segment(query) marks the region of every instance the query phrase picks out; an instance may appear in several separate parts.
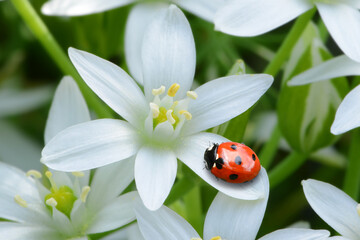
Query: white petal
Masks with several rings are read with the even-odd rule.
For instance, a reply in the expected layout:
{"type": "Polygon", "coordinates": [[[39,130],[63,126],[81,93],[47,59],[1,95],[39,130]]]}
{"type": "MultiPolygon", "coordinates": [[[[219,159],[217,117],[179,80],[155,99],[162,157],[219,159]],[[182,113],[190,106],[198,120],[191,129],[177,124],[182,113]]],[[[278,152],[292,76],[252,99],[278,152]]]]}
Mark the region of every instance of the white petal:
{"type": "Polygon", "coordinates": [[[52,220],[50,223],[51,225],[64,235],[71,236],[75,234],[76,232],[75,226],[71,223],[70,219],[62,212],[60,212],[57,208],[53,207],[52,208],[52,220]]]}
{"type": "Polygon", "coordinates": [[[260,240],[321,240],[325,240],[331,234],[326,230],[317,230],[307,229],[292,228],[288,229],[284,229],[278,230],[266,235],[259,239],[260,240]]]}
{"type": "Polygon", "coordinates": [[[70,77],[64,77],[61,81],[55,93],[54,97],[49,113],[46,125],[45,132],[45,143],[46,143],[59,132],[72,125],[87,121],[90,121],[90,114],[85,101],[77,85],[74,80],[70,77]]]}
{"type": "Polygon", "coordinates": [[[143,70],[145,95],[150,101],[152,98],[151,90],[164,85],[168,89],[174,83],[180,84],[180,89],[176,96],[182,98],[191,87],[194,75],[196,57],[194,40],[189,23],[183,13],[176,6],[172,5],[167,9],[161,11],[153,20],[149,25],[145,33],[142,49],[143,70]]]}
{"type": "Polygon", "coordinates": [[[0,117],[5,117],[7,116],[19,114],[30,111],[44,104],[50,100],[52,95],[52,88],[47,86],[45,87],[35,88],[24,91],[17,90],[13,89],[2,89],[0,92],[0,117]]]}
{"type": "Polygon", "coordinates": [[[145,119],[149,111],[148,109],[148,105],[142,92],[133,79],[124,71],[119,67],[110,62],[89,53],[71,48],[69,50],[69,55],[71,60],[84,80],[93,91],[114,110],[125,119],[135,126],[139,126],[145,119]]]}
{"type": "Polygon", "coordinates": [[[171,0],[175,3],[182,8],[183,8],[192,13],[212,23],[215,16],[216,11],[223,5],[224,5],[224,1],[222,0],[210,0],[212,1],[206,0],[171,0]]]}
{"type": "Polygon", "coordinates": [[[41,161],[51,168],[61,171],[81,171],[99,167],[125,159],[135,154],[139,147],[140,143],[137,132],[125,121],[110,119],[100,119],[79,124],[66,129],[54,137],[44,148],[42,152],[42,157],[41,161]]]}
{"type": "Polygon", "coordinates": [[[8,163],[21,169],[27,171],[31,169],[39,170],[40,171],[43,167],[39,160],[41,156],[41,152],[42,146],[33,139],[25,134],[16,127],[4,121],[0,121],[0,157],[1,161],[8,163]],[[21,151],[18,150],[21,149],[21,151]]]}
{"type": "Polygon", "coordinates": [[[282,25],[290,21],[313,7],[309,1],[299,0],[274,0],[270,1],[266,0],[233,0],[227,2],[225,6],[218,11],[215,16],[215,29],[216,29],[225,33],[238,36],[256,36],[265,33],[282,25]]]}
{"type": "Polygon", "coordinates": [[[130,183],[134,178],[134,161],[135,159],[134,156],[124,160],[97,169],[93,178],[91,185],[91,190],[87,199],[87,206],[94,211],[103,206],[107,204],[118,196],[130,183]]]}
{"type": "Polygon", "coordinates": [[[360,126],[360,104],[359,106],[360,98],[360,85],[359,85],[347,94],[341,103],[337,110],[335,117],[335,119],[331,127],[331,132],[336,135],[341,134],[350,130],[356,128],[360,126]]]}
{"type": "Polygon", "coordinates": [[[306,84],[339,77],[356,75],[360,75],[360,63],[354,61],[345,55],[342,55],[322,63],[298,75],[291,79],[288,83],[289,86],[302,85],[306,84]]]}
{"type": "Polygon", "coordinates": [[[134,220],[135,220],[134,204],[135,200],[138,196],[137,192],[129,192],[117,198],[111,202],[102,209],[94,216],[94,220],[91,224],[87,230],[88,234],[103,232],[115,229],[120,227],[134,220]]]}
{"type": "Polygon", "coordinates": [[[43,5],[41,10],[43,14],[47,15],[64,16],[77,16],[90,14],[102,12],[108,10],[122,6],[126,5],[135,1],[136,0],[108,0],[104,1],[98,0],[50,0],[43,5]]]}
{"type": "Polygon", "coordinates": [[[211,205],[206,216],[204,230],[204,239],[210,239],[215,236],[219,236],[224,239],[238,239],[240,235],[242,240],[254,240],[261,225],[267,204],[268,199],[268,195],[264,198],[252,201],[236,199],[225,195],[221,193],[218,193],[211,205]]]}
{"type": "Polygon", "coordinates": [[[209,133],[201,133],[182,139],[178,142],[178,146],[176,150],[176,156],[209,184],[226,195],[236,198],[246,200],[253,200],[267,197],[269,186],[268,177],[266,171],[262,168],[257,177],[249,182],[238,184],[230,183],[217,179],[210,171],[205,168],[204,153],[211,143],[216,143],[227,142],[228,140],[218,135],[209,133]]]}
{"type": "Polygon", "coordinates": [[[100,239],[103,240],[144,240],[144,238],[141,233],[137,223],[135,223],[128,226],[106,236],[106,237],[100,239]]]}
{"type": "Polygon", "coordinates": [[[206,83],[195,90],[198,95],[198,98],[190,103],[188,110],[192,115],[192,119],[184,124],[182,132],[185,135],[195,133],[221,124],[244,112],[254,104],[267,90],[271,85],[273,81],[273,77],[265,74],[256,74],[254,75],[236,75],[217,79],[206,83]]]}
{"type": "Polygon", "coordinates": [[[360,218],[358,214],[356,209],[357,203],[346,194],[342,191],[335,187],[327,183],[315,180],[310,179],[302,182],[304,192],[307,200],[315,212],[328,224],[332,227],[338,232],[342,235],[351,239],[360,239],[360,218]]]}
{"type": "Polygon", "coordinates": [[[11,240],[45,240],[49,239],[54,240],[62,240],[64,239],[60,234],[53,230],[45,227],[39,226],[34,226],[15,223],[9,222],[0,222],[0,235],[2,239],[11,240]]]}
{"type": "Polygon", "coordinates": [[[132,8],[126,22],[125,39],[125,51],[126,61],[130,72],[133,77],[138,83],[143,84],[143,79],[142,64],[141,53],[144,35],[146,29],[149,24],[153,18],[157,14],[160,9],[164,9],[169,5],[161,3],[152,3],[150,4],[138,4],[132,8]]]}
{"type": "Polygon", "coordinates": [[[329,32],[334,39],[337,44],[340,48],[347,56],[356,61],[360,62],[360,14],[358,10],[349,6],[342,4],[337,4],[315,3],[323,20],[329,32]]]}
{"type": "Polygon", "coordinates": [[[168,195],[175,180],[177,169],[177,160],[175,154],[169,149],[159,147],[157,148],[150,146],[145,146],[141,148],[136,157],[135,164],[135,178],[136,186],[139,192],[139,194],[146,207],[152,210],[158,209],[164,202],[168,195]]]}
{"type": "Polygon", "coordinates": [[[170,209],[164,206],[155,211],[151,211],[144,206],[141,202],[137,202],[135,206],[135,210],[136,216],[140,230],[142,234],[146,240],[170,240],[183,240],[187,239],[196,238],[200,236],[198,234],[188,222],[176,213],[170,209]]]}

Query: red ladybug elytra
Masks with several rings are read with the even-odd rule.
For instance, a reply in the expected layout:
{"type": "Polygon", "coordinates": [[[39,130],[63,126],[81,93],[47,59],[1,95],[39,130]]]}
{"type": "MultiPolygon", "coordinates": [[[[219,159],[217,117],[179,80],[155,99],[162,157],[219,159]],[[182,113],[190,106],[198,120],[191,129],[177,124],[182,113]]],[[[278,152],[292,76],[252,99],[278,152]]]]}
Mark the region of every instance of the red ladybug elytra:
{"type": "Polygon", "coordinates": [[[217,177],[222,179],[228,182],[235,183],[242,183],[254,179],[258,174],[261,168],[260,162],[254,151],[247,146],[246,145],[234,142],[226,142],[219,144],[214,144],[206,150],[204,154],[204,158],[206,163],[206,168],[211,171],[211,173],[217,177]]]}

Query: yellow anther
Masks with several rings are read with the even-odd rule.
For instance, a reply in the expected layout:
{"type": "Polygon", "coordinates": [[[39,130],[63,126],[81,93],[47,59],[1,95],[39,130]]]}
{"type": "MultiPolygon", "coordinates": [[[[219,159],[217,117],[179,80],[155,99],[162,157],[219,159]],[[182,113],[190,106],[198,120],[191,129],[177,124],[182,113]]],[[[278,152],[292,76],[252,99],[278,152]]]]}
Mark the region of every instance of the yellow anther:
{"type": "Polygon", "coordinates": [[[169,89],[167,94],[169,95],[167,96],[173,97],[175,96],[180,87],[180,85],[176,83],[175,83],[171,85],[169,89]]]}
{"type": "Polygon", "coordinates": [[[157,104],[150,102],[150,107],[152,114],[152,116],[153,118],[157,118],[158,117],[160,113],[159,106],[157,104]]]}
{"type": "Polygon", "coordinates": [[[82,191],[80,196],[81,200],[81,201],[85,203],[85,202],[90,191],[90,187],[88,186],[86,186],[82,188],[82,191]]]}
{"type": "Polygon", "coordinates": [[[194,100],[197,99],[198,96],[196,92],[194,91],[188,91],[187,94],[188,97],[194,100]]]}
{"type": "Polygon", "coordinates": [[[72,176],[73,175],[76,177],[84,177],[85,174],[83,173],[85,172],[77,171],[76,172],[72,172],[72,176]]]}
{"type": "Polygon", "coordinates": [[[191,113],[185,110],[181,110],[180,112],[179,110],[179,114],[184,115],[186,120],[191,120],[192,118],[192,117],[191,113]]]}
{"type": "Polygon", "coordinates": [[[52,188],[56,193],[58,190],[58,188],[55,182],[52,177],[53,175],[50,171],[46,171],[45,174],[47,178],[48,178],[52,188]]]}
{"type": "Polygon", "coordinates": [[[56,207],[58,203],[57,202],[54,198],[50,198],[45,201],[45,202],[48,206],[55,207],[56,207]]]}
{"type": "Polygon", "coordinates": [[[35,179],[39,179],[43,176],[42,175],[39,171],[35,170],[29,170],[26,174],[27,177],[31,176],[32,177],[37,178],[35,179]]]}
{"type": "Polygon", "coordinates": [[[15,202],[22,207],[26,208],[27,206],[27,202],[23,199],[19,196],[21,195],[16,195],[14,198],[15,202]]]}
{"type": "Polygon", "coordinates": [[[210,239],[211,240],[219,240],[223,239],[219,236],[217,236],[210,239]]]}
{"type": "Polygon", "coordinates": [[[153,89],[152,92],[153,95],[155,96],[160,95],[165,92],[165,86],[161,86],[161,87],[157,89],[153,89]]]}
{"type": "Polygon", "coordinates": [[[360,204],[358,204],[356,208],[358,214],[360,217],[360,204]]]}
{"type": "Polygon", "coordinates": [[[167,119],[172,125],[175,124],[176,120],[175,120],[172,115],[173,109],[172,111],[171,109],[167,111],[166,114],[167,119]]]}

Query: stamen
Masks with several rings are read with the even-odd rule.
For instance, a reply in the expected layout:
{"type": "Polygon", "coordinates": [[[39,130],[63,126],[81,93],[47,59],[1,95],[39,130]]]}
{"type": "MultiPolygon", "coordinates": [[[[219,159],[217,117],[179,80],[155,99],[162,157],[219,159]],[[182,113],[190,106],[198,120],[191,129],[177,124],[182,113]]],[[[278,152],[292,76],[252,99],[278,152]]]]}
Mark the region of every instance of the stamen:
{"type": "Polygon", "coordinates": [[[153,118],[157,118],[158,117],[160,113],[159,106],[157,104],[150,102],[150,108],[152,112],[152,116],[153,118]]]}
{"type": "Polygon", "coordinates": [[[43,176],[42,175],[39,171],[35,170],[29,170],[26,174],[27,177],[31,176],[32,177],[38,179],[39,179],[43,176]]]}
{"type": "Polygon", "coordinates": [[[175,124],[176,121],[175,120],[172,115],[173,109],[172,111],[171,109],[167,111],[166,114],[167,119],[172,125],[175,124]]]}
{"type": "Polygon", "coordinates": [[[358,204],[356,208],[358,214],[360,217],[360,204],[358,204]]]}
{"type": "Polygon", "coordinates": [[[155,96],[160,95],[165,92],[165,86],[161,86],[161,87],[157,89],[153,89],[152,92],[153,95],[155,96]]]}
{"type": "Polygon", "coordinates": [[[90,191],[90,187],[88,186],[86,186],[82,188],[82,191],[80,197],[81,197],[81,201],[85,203],[85,202],[90,191]]]}
{"type": "Polygon", "coordinates": [[[210,239],[211,240],[221,240],[223,239],[219,236],[217,236],[210,239]]]}
{"type": "Polygon", "coordinates": [[[45,203],[49,206],[54,207],[56,207],[58,203],[57,202],[54,198],[50,198],[48,199],[47,199],[45,203]]]}
{"type": "Polygon", "coordinates": [[[19,196],[21,195],[17,195],[14,197],[14,201],[19,205],[22,207],[26,208],[27,206],[27,202],[23,199],[19,196]]]}
{"type": "Polygon", "coordinates": [[[194,91],[188,91],[187,94],[188,97],[194,100],[196,100],[198,96],[196,92],[194,91]]]}
{"type": "Polygon", "coordinates": [[[192,117],[191,113],[185,110],[181,110],[180,112],[179,110],[179,114],[184,115],[186,120],[191,120],[192,118],[192,117]]]}
{"type": "Polygon", "coordinates": [[[72,176],[73,175],[76,177],[84,177],[85,174],[83,173],[85,172],[77,171],[76,172],[72,172],[72,176]]]}
{"type": "Polygon", "coordinates": [[[169,108],[173,110],[174,110],[176,106],[177,106],[179,102],[178,101],[174,101],[173,105],[169,108]]]}
{"type": "Polygon", "coordinates": [[[171,85],[169,89],[167,94],[169,95],[167,96],[173,97],[175,96],[180,87],[180,85],[176,83],[175,83],[171,85]]]}
{"type": "Polygon", "coordinates": [[[51,172],[50,171],[46,171],[45,174],[47,178],[48,178],[51,185],[52,189],[56,192],[59,190],[55,182],[52,177],[53,176],[51,172]]]}
{"type": "Polygon", "coordinates": [[[203,240],[200,238],[191,238],[191,240],[203,240]]]}

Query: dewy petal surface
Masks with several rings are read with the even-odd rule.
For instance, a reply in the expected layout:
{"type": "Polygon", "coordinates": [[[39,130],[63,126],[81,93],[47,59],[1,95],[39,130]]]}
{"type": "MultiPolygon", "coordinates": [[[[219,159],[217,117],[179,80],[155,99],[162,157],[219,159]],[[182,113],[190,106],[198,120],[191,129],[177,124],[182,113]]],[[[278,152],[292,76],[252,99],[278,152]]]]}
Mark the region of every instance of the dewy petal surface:
{"type": "Polygon", "coordinates": [[[170,240],[182,240],[194,238],[199,237],[198,234],[188,222],[176,213],[170,209],[163,205],[159,209],[155,211],[151,211],[144,206],[139,200],[135,206],[135,210],[136,216],[140,230],[145,239],[146,240],[170,240]]]}
{"type": "Polygon", "coordinates": [[[137,132],[132,128],[130,124],[124,121],[111,119],[100,119],[79,124],[68,128],[56,135],[45,147],[42,152],[42,157],[41,161],[49,167],[61,171],[81,171],[99,167],[125,159],[135,154],[139,148],[141,143],[137,132]]]}
{"type": "Polygon", "coordinates": [[[43,5],[41,10],[43,14],[47,15],[64,16],[78,16],[96,13],[102,12],[108,10],[122,6],[126,5],[135,1],[136,0],[108,0],[104,1],[100,0],[50,0],[43,5]]]}
{"type": "Polygon", "coordinates": [[[239,36],[254,36],[262,34],[274,29],[290,21],[313,7],[313,5],[307,1],[301,0],[274,0],[270,1],[266,0],[230,0],[216,13],[215,20],[215,28],[218,30],[228,34],[239,36]]]}
{"type": "Polygon", "coordinates": [[[326,238],[330,236],[330,233],[326,230],[316,230],[308,229],[294,228],[291,228],[287,229],[283,229],[275,231],[264,236],[259,239],[260,240],[323,240],[328,239],[326,238]]]}
{"type": "Polygon", "coordinates": [[[254,75],[235,75],[221,78],[208,82],[194,90],[198,95],[198,98],[190,103],[188,110],[192,115],[191,121],[186,122],[183,128],[183,135],[192,134],[221,124],[244,112],[254,104],[267,90],[271,85],[273,81],[273,77],[266,74],[256,74],[254,75]]]}
{"type": "Polygon", "coordinates": [[[182,8],[212,23],[215,16],[216,11],[223,5],[224,5],[224,1],[222,0],[210,0],[212,1],[206,0],[173,0],[171,1],[175,3],[182,8]]]}
{"type": "Polygon", "coordinates": [[[332,227],[338,232],[345,237],[352,239],[360,239],[360,218],[356,210],[357,203],[345,193],[339,189],[327,183],[315,180],[310,179],[302,181],[304,192],[307,200],[315,212],[328,224],[332,227]]]}
{"type": "Polygon", "coordinates": [[[135,200],[138,196],[137,192],[130,192],[120,196],[113,201],[106,205],[95,215],[94,220],[91,224],[87,230],[87,233],[96,233],[103,232],[115,229],[125,225],[136,219],[135,218],[134,206],[135,200]]]}
{"type": "Polygon", "coordinates": [[[145,31],[149,24],[153,18],[157,14],[159,10],[164,9],[168,6],[168,4],[158,3],[152,3],[148,4],[138,4],[132,8],[126,22],[125,39],[125,52],[126,62],[128,66],[130,72],[134,79],[143,86],[143,77],[142,62],[141,53],[144,36],[145,31]]]}
{"type": "Polygon", "coordinates": [[[170,7],[160,12],[149,25],[145,33],[142,49],[144,88],[145,94],[148,100],[152,100],[151,90],[158,88],[163,84],[168,89],[174,83],[180,84],[180,88],[175,97],[181,98],[185,96],[186,91],[188,91],[192,85],[195,69],[196,54],[194,41],[190,26],[186,18],[179,8],[172,4],[170,7]]]}
{"type": "Polygon", "coordinates": [[[333,38],[340,48],[347,56],[356,61],[360,63],[360,12],[356,9],[351,7],[344,4],[337,4],[315,3],[323,20],[328,30],[333,38]]]}
{"type": "Polygon", "coordinates": [[[182,139],[179,141],[176,151],[175,149],[176,156],[209,184],[226,195],[236,198],[246,200],[254,200],[266,197],[269,186],[267,173],[263,167],[256,178],[246,183],[236,184],[230,183],[217,179],[210,171],[205,168],[204,153],[207,148],[213,143],[227,142],[227,139],[215,134],[207,133],[200,133],[182,139]]]}
{"type": "Polygon", "coordinates": [[[67,76],[62,79],[55,93],[54,97],[49,113],[45,129],[45,144],[58,133],[68,127],[83,122],[90,121],[90,114],[85,101],[76,83],[72,78],[67,76]]]}
{"type": "Polygon", "coordinates": [[[79,73],[90,88],[106,103],[121,116],[134,126],[140,127],[147,115],[149,107],[142,92],[136,83],[124,70],[112,63],[89,53],[71,48],[70,47],[69,52],[70,58],[79,73]]]}
{"type": "Polygon", "coordinates": [[[360,75],[360,63],[356,62],[345,55],[343,55],[333,58],[314,67],[298,75],[291,79],[288,83],[289,86],[304,85],[310,83],[326,80],[339,77],[356,75],[360,75]]]}
{"type": "Polygon", "coordinates": [[[118,196],[131,182],[134,178],[134,163],[135,157],[134,156],[123,160],[97,169],[92,180],[91,186],[91,190],[87,199],[87,206],[94,211],[104,206],[110,202],[118,196]]]}
{"type": "Polygon", "coordinates": [[[159,147],[157,148],[149,146],[144,146],[139,151],[135,160],[135,182],[140,196],[145,206],[151,210],[156,210],[162,205],[167,197],[176,178],[177,166],[177,160],[175,155],[171,149],[159,147]]]}
{"type": "Polygon", "coordinates": [[[334,122],[333,123],[331,127],[331,132],[336,135],[341,134],[355,128],[360,126],[360,85],[358,85],[358,86],[348,93],[343,100],[339,106],[336,113],[334,122]]]}
{"type": "Polygon", "coordinates": [[[254,240],[260,227],[264,215],[268,200],[269,189],[267,189],[267,194],[265,198],[251,201],[247,200],[241,200],[230,197],[219,192],[213,201],[206,216],[204,230],[204,239],[210,239],[215,236],[220,236],[225,239],[238,239],[240,235],[242,240],[254,240]]]}

